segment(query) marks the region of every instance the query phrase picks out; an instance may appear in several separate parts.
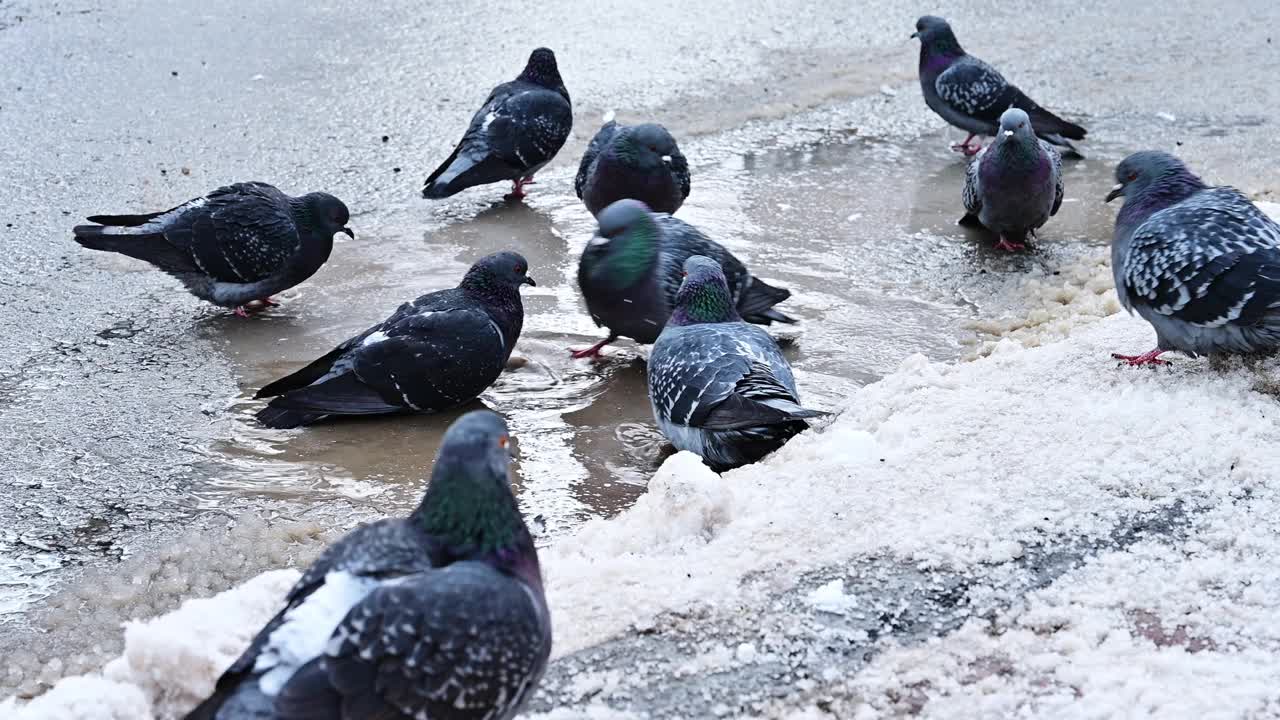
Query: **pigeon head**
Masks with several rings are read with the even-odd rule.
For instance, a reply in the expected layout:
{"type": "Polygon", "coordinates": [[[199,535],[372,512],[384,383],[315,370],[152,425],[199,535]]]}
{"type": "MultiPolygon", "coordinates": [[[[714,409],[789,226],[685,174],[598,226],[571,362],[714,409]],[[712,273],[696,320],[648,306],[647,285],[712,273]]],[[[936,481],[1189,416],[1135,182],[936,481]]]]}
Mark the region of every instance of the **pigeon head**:
{"type": "Polygon", "coordinates": [[[460,284],[461,288],[487,295],[517,293],[521,285],[537,286],[535,280],[528,276],[528,263],[522,255],[508,250],[486,256],[474,263],[468,271],[460,284]]]}
{"type": "Polygon", "coordinates": [[[555,55],[553,51],[543,46],[534,50],[531,54],[524,69],[517,79],[541,85],[550,89],[563,91],[563,82],[560,75],[555,55]]]}
{"type": "Polygon", "coordinates": [[[740,320],[731,297],[725,276],[719,263],[705,256],[695,255],[686,260],[683,267],[684,277],[675,299],[675,308],[669,323],[676,325],[728,322],[740,320]]]}
{"type": "Polygon", "coordinates": [[[422,501],[412,516],[431,536],[441,541],[454,555],[497,552],[515,545],[527,532],[512,493],[509,474],[510,454],[510,439],[506,423],[501,417],[486,409],[467,413],[455,421],[445,433],[422,501]]]}
{"type": "Polygon", "coordinates": [[[305,195],[302,199],[311,219],[311,223],[326,237],[330,238],[336,233],[343,233],[354,239],[354,232],[346,226],[350,219],[349,210],[341,200],[327,193],[316,192],[305,195]]]}
{"type": "Polygon", "coordinates": [[[620,287],[628,287],[646,274],[653,266],[657,253],[660,230],[650,209],[641,201],[632,199],[621,199],[607,206],[597,218],[598,226],[597,231],[588,244],[588,252],[598,258],[601,265],[610,275],[610,281],[620,287]]]}
{"type": "Polygon", "coordinates": [[[1139,198],[1151,199],[1156,207],[1177,202],[1206,186],[1197,176],[1192,173],[1180,159],[1168,153],[1160,151],[1140,151],[1127,157],[1116,167],[1115,176],[1117,183],[1105,198],[1105,203],[1122,196],[1126,197],[1126,209],[1139,198]]]}
{"type": "Polygon", "coordinates": [[[1008,138],[1016,136],[1023,139],[1031,139],[1036,137],[1029,117],[1026,112],[1020,109],[1011,107],[1000,116],[999,123],[999,137],[1008,138]]]}
{"type": "Polygon", "coordinates": [[[613,145],[613,153],[628,164],[639,169],[652,169],[661,166],[670,166],[680,155],[675,139],[662,125],[650,123],[625,128],[619,134],[613,145]]]}
{"type": "Polygon", "coordinates": [[[919,38],[923,51],[952,54],[962,54],[963,50],[957,40],[950,25],[945,19],[935,16],[921,16],[916,23],[916,32],[911,35],[912,38],[919,38]]]}

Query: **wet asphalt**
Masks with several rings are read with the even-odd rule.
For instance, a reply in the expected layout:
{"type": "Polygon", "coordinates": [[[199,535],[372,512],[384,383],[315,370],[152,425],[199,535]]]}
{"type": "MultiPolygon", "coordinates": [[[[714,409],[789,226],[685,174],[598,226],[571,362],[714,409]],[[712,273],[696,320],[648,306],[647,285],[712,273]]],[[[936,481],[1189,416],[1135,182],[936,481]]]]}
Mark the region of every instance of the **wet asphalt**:
{"type": "MultiPolygon", "coordinates": [[[[968,50],[995,64],[1038,101],[1090,127],[1089,159],[1067,170],[1067,205],[1028,257],[1003,257],[955,227],[962,162],[947,151],[942,122],[925,110],[914,81],[917,44],[906,40],[921,9],[902,2],[863,2],[856,9],[803,3],[635,4],[546,2],[535,5],[329,2],[315,7],[286,3],[0,2],[0,337],[0,597],[0,644],[23,642],[44,595],[74,587],[82,568],[142,561],[174,538],[206,528],[234,536],[239,517],[339,527],[412,504],[446,417],[338,424],[300,433],[267,433],[249,423],[252,390],[382,317],[403,300],[453,283],[474,257],[514,245],[528,256],[540,288],[525,298],[530,317],[517,353],[530,359],[483,399],[511,416],[520,444],[521,502],[560,534],[587,517],[615,512],[637,497],[656,462],[639,362],[625,345],[605,364],[570,363],[562,350],[596,335],[576,296],[572,271],[592,223],[570,191],[577,158],[605,112],[665,123],[681,141],[694,169],[694,192],[682,213],[795,291],[791,306],[806,325],[794,356],[803,391],[827,409],[916,351],[944,361],[963,354],[966,321],[1017,311],[1017,279],[1027,272],[1053,272],[1105,247],[1112,212],[1098,203],[1113,163],[1130,150],[1154,146],[1179,152],[1214,182],[1230,182],[1257,196],[1280,193],[1274,143],[1280,106],[1280,9],[1263,2],[1228,3],[1208,18],[1197,3],[1171,3],[1148,15],[1102,3],[955,3],[927,10],[949,16],[968,50]],[[68,231],[85,214],[163,209],[227,182],[266,179],[295,194],[323,188],[348,202],[358,239],[337,244],[330,264],[269,314],[246,322],[199,302],[141,263],[79,250],[68,231]],[[525,205],[506,205],[497,186],[433,205],[418,197],[421,180],[449,150],[489,87],[514,75],[533,45],[554,47],[575,105],[575,133],[525,205]]],[[[150,601],[160,611],[177,597],[150,601]]]]}

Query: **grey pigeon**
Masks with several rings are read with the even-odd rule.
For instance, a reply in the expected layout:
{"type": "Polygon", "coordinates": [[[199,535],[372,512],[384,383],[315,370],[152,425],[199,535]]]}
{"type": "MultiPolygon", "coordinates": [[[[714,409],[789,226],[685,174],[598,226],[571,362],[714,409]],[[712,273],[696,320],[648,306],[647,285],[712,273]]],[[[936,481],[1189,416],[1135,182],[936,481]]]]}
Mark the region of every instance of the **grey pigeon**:
{"type": "Polygon", "coordinates": [[[695,255],[685,262],[685,277],[677,295],[674,312],[654,345],[648,364],[649,399],[660,430],[677,449],[695,452],[714,470],[721,471],[757,461],[808,427],[806,420],[825,414],[801,407],[791,369],[774,340],[760,328],[742,321],[735,309],[723,271],[713,259],[695,255]]]}
{"type": "Polygon", "coordinates": [[[967,168],[963,199],[967,214],[960,220],[961,224],[978,224],[1000,235],[999,248],[1010,251],[1021,249],[1028,233],[1032,234],[1059,210],[1063,197],[1063,187],[1060,155],[1051,145],[1035,136],[1026,112],[1012,107],[1000,116],[1000,130],[994,142],[980,151],[967,168]]]}
{"type": "Polygon", "coordinates": [[[936,16],[923,16],[917,20],[915,34],[921,41],[919,77],[927,105],[950,124],[969,133],[965,141],[954,147],[968,155],[976,153],[979,148],[969,144],[976,135],[995,136],[999,116],[1008,108],[1015,107],[1024,111],[1030,116],[1037,135],[1051,143],[1081,155],[1070,140],[1082,140],[1088,132],[1082,127],[1064,120],[1038,105],[991,66],[981,60],[966,53],[960,45],[947,21],[936,16]]]}
{"type": "Polygon", "coordinates": [[[102,215],[86,218],[97,225],[75,226],[73,239],[86,248],[114,252],[148,262],[181,281],[192,294],[216,305],[235,308],[237,315],[245,316],[247,304],[276,305],[269,296],[292,287],[311,277],[329,258],[335,232],[355,236],[347,226],[349,209],[333,195],[317,192],[294,198],[263,182],[250,182],[229,185],[166,211],[140,215],[102,215]]]}
{"type": "Polygon", "coordinates": [[[572,110],[570,98],[559,73],[554,53],[545,47],[532,52],[522,73],[515,80],[496,86],[474,116],[464,136],[451,155],[428,177],[423,192],[425,198],[439,199],[451,196],[470,187],[509,180],[513,182],[512,198],[524,197],[524,185],[533,183],[533,175],[554,157],[566,141],[572,126],[572,110]]]}
{"type": "Polygon", "coordinates": [[[523,307],[518,288],[523,284],[534,285],[525,259],[515,252],[503,252],[483,257],[471,267],[457,288],[432,292],[400,306],[388,319],[360,333],[300,370],[260,389],[255,398],[275,398],[256,415],[261,423],[272,428],[290,428],[309,424],[332,415],[371,415],[406,412],[431,412],[456,407],[479,396],[502,372],[522,329],[523,307]]]}
{"type": "Polygon", "coordinates": [[[551,646],[550,621],[536,549],[510,489],[508,435],[504,420],[486,410],[464,414],[446,432],[421,504],[406,518],[388,519],[361,526],[325,550],[286,596],[284,608],[260,630],[244,653],[221,676],[212,695],[187,715],[187,720],[409,720],[506,720],[513,717],[532,693],[545,669],[551,646]]]}
{"type": "Polygon", "coordinates": [[[642,343],[652,343],[658,336],[675,306],[686,260],[693,255],[709,256],[721,265],[727,277],[730,297],[737,313],[749,322],[761,324],[796,322],[772,307],[790,296],[790,291],[772,286],[753,276],[737,257],[692,226],[668,215],[651,213],[641,201],[620,200],[607,207],[598,217],[599,228],[585,248],[579,264],[578,280],[589,312],[597,325],[609,327],[610,336],[588,349],[575,352],[574,358],[598,356],[601,348],[623,335],[642,343]]]}
{"type": "Polygon", "coordinates": [[[610,120],[596,134],[583,157],[575,181],[575,192],[593,215],[598,215],[606,207],[618,200],[628,198],[640,200],[655,212],[675,213],[690,193],[690,177],[687,161],[671,134],[663,126],[656,124],[624,126],[610,120]]]}
{"type": "Polygon", "coordinates": [[[1108,202],[1123,195],[1125,202],[1117,216],[1112,248],[1112,266],[1118,298],[1123,306],[1149,322],[1156,330],[1157,348],[1139,356],[1113,355],[1133,365],[1164,363],[1157,356],[1173,349],[1190,355],[1263,352],[1280,348],[1280,226],[1233,187],[1209,187],[1172,154],[1145,150],[1126,157],[1116,168],[1117,184],[1106,198],[1108,202]]]}

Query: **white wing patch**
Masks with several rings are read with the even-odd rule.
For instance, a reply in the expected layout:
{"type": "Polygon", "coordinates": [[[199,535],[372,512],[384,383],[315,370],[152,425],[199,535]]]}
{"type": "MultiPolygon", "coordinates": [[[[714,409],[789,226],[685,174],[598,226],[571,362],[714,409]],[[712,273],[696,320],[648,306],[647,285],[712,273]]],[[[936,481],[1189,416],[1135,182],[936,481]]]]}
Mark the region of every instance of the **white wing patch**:
{"type": "Polygon", "coordinates": [[[381,331],[376,331],[366,337],[361,343],[362,347],[379,343],[387,339],[388,335],[381,331]]]}
{"type": "Polygon", "coordinates": [[[266,646],[255,662],[254,672],[266,671],[259,680],[259,687],[266,695],[274,697],[297,669],[322,653],[335,629],[352,607],[365,598],[379,583],[377,579],[353,575],[345,571],[327,573],[323,584],[306,598],[303,603],[287,612],[283,624],[271,633],[266,646]]]}

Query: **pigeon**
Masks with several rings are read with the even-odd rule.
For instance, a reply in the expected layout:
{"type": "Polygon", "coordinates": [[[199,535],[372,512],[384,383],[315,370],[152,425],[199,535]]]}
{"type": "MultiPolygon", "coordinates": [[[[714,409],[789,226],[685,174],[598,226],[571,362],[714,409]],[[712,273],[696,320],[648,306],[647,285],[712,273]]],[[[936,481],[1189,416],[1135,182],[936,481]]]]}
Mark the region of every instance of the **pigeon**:
{"type": "Polygon", "coordinates": [[[260,389],[255,398],[275,398],[256,415],[261,424],[275,429],[305,426],[332,415],[371,415],[407,412],[434,412],[458,406],[478,397],[502,372],[521,331],[524,313],[518,287],[536,284],[527,274],[527,261],[515,252],[503,252],[483,257],[471,267],[457,288],[432,292],[400,306],[388,319],[353,337],[305,367],[260,389]]]}
{"type": "Polygon", "coordinates": [[[964,142],[953,147],[967,155],[975,154],[981,146],[970,145],[976,135],[995,136],[999,116],[1011,106],[1021,109],[1029,115],[1038,136],[1077,155],[1083,156],[1070,141],[1083,139],[1088,132],[1082,127],[1062,119],[1038,105],[991,66],[963,50],[946,20],[934,16],[923,16],[916,21],[916,32],[911,36],[921,40],[919,76],[925,100],[928,106],[950,124],[970,133],[964,142]]]}
{"type": "Polygon", "coordinates": [[[670,317],[681,284],[683,264],[692,255],[708,255],[720,264],[727,276],[730,296],[738,314],[748,322],[767,325],[773,322],[794,323],[794,319],[774,309],[774,305],[790,297],[790,291],[772,286],[753,276],[740,260],[692,226],[668,215],[653,213],[640,200],[618,200],[599,214],[597,232],[585,248],[579,264],[578,280],[589,312],[597,325],[609,327],[609,336],[589,349],[573,352],[574,358],[597,357],[604,346],[624,335],[645,344],[654,342],[670,317]]]}
{"type": "Polygon", "coordinates": [[[1131,313],[1135,312],[1155,328],[1158,347],[1141,355],[1112,355],[1132,365],[1163,364],[1160,354],[1175,350],[1191,355],[1264,352],[1280,348],[1280,226],[1233,187],[1209,187],[1172,154],[1145,150],[1126,157],[1115,169],[1118,183],[1106,197],[1107,202],[1123,195],[1125,202],[1117,216],[1112,246],[1112,268],[1119,301],[1131,313]]]}
{"type": "Polygon", "coordinates": [[[968,165],[963,193],[963,201],[967,212],[960,222],[965,225],[978,224],[1000,235],[998,248],[1010,251],[1021,249],[1028,233],[1033,236],[1061,206],[1063,195],[1060,155],[1050,144],[1036,137],[1027,114],[1022,109],[1010,108],[1000,116],[1000,131],[992,144],[982,149],[968,165]]]}
{"type": "Polygon", "coordinates": [[[249,303],[265,306],[277,305],[269,296],[298,285],[313,275],[329,258],[335,232],[355,237],[347,225],[350,215],[344,203],[328,193],[316,192],[295,198],[262,181],[231,184],[166,211],[140,215],[99,215],[86,218],[95,225],[74,226],[74,240],[86,248],[118,253],[148,262],[180,280],[193,295],[217,305],[235,309],[236,315],[246,316],[249,303]]]}
{"type": "Polygon", "coordinates": [[[554,157],[566,141],[572,126],[572,111],[570,98],[559,73],[554,53],[545,47],[532,52],[522,73],[514,80],[497,86],[474,116],[464,136],[452,153],[427,179],[422,196],[431,199],[446,198],[470,187],[509,180],[513,183],[512,198],[524,197],[524,186],[533,183],[533,175],[554,157]]]}
{"type": "Polygon", "coordinates": [[[503,419],[483,409],[462,415],[446,432],[422,501],[408,517],[382,520],[357,528],[325,550],[287,594],[284,608],[258,632],[245,652],[220,676],[213,694],[187,715],[187,720],[352,720],[361,719],[506,720],[515,716],[540,681],[551,649],[551,631],[537,551],[510,489],[508,434],[503,419]]]}
{"type": "Polygon", "coordinates": [[[651,405],[660,430],[677,449],[695,452],[717,473],[759,460],[808,427],[806,420],[826,414],[800,406],[792,370],[775,342],[762,328],[743,322],[733,304],[726,279],[718,263],[707,257],[694,255],[684,263],[684,275],[670,319],[655,343],[648,363],[648,388],[651,405]]]}
{"type": "Polygon", "coordinates": [[[663,126],[656,124],[623,126],[610,119],[594,137],[582,159],[575,182],[575,191],[591,213],[598,216],[602,210],[617,200],[631,198],[642,201],[656,212],[675,213],[690,193],[690,179],[687,161],[671,135],[663,126]]]}

